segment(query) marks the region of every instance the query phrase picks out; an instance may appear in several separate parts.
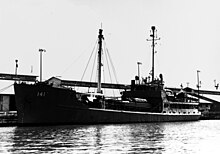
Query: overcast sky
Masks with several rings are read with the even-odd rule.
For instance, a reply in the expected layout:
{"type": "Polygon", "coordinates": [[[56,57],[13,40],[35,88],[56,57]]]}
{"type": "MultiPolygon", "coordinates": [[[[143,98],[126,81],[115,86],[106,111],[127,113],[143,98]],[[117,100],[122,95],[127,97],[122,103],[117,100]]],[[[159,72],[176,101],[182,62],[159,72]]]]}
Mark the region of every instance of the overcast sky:
{"type": "MultiPolygon", "coordinates": [[[[220,37],[220,2],[217,0],[4,0],[0,0],[0,51],[1,55],[0,66],[0,72],[5,73],[15,73],[15,59],[19,60],[18,74],[28,74],[39,75],[39,48],[46,49],[46,53],[43,53],[43,79],[47,79],[53,76],[61,76],[61,79],[80,80],[94,46],[97,39],[98,31],[102,24],[106,45],[113,61],[116,70],[119,83],[129,83],[137,73],[137,61],[142,62],[140,68],[141,72],[141,76],[149,76],[151,68],[151,43],[145,40],[149,38],[151,26],[156,26],[158,36],[162,39],[157,42],[155,60],[155,76],[159,76],[161,72],[164,76],[165,84],[169,87],[180,87],[181,82],[185,88],[188,81],[190,87],[196,88],[197,78],[197,70],[201,71],[199,75],[202,83],[202,89],[215,90],[214,85],[214,80],[220,81],[220,37]]],[[[89,80],[89,74],[84,80],[89,80]]]]}

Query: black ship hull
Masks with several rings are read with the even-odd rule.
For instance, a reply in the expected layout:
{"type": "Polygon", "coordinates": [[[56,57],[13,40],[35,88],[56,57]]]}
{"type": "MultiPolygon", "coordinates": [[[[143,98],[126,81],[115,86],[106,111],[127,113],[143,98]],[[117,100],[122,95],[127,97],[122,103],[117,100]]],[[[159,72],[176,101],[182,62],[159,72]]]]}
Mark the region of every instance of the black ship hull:
{"type": "Polygon", "coordinates": [[[190,121],[197,120],[200,118],[200,114],[180,114],[158,113],[145,112],[131,111],[119,110],[96,108],[91,108],[87,105],[81,101],[77,100],[77,95],[75,91],[68,89],[55,88],[51,86],[47,85],[39,84],[32,85],[22,84],[14,84],[15,92],[15,96],[18,113],[18,123],[22,125],[39,125],[74,124],[91,124],[114,123],[132,123],[151,122],[190,121]]]}

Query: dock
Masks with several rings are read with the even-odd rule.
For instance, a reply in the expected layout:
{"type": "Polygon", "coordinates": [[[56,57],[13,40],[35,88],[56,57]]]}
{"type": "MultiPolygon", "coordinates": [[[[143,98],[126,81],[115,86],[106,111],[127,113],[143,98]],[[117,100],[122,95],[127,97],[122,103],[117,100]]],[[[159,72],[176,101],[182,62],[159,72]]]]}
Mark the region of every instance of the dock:
{"type": "Polygon", "coordinates": [[[17,111],[1,111],[0,114],[0,126],[16,126],[17,124],[17,111]]]}

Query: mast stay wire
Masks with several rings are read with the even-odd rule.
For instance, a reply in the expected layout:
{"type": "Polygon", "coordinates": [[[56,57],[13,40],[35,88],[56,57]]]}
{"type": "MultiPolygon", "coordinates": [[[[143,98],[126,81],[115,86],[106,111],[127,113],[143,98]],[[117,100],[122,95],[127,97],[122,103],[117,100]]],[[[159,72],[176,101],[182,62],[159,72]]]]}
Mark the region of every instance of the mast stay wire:
{"type": "MultiPolygon", "coordinates": [[[[119,84],[117,77],[117,74],[115,68],[113,64],[113,62],[109,53],[105,40],[104,39],[104,43],[105,49],[109,58],[109,59],[112,69],[114,75],[115,81],[116,79],[116,84],[119,84]]],[[[121,92],[120,88],[119,91],[120,92],[121,92]]]]}
{"type": "MultiPolygon", "coordinates": [[[[107,55],[107,51],[105,50],[104,49],[105,53],[105,55],[106,59],[105,57],[108,69],[108,71],[111,83],[112,83],[112,78],[110,69],[109,64],[108,58],[109,59],[107,55]]],[[[114,89],[113,91],[113,96],[115,96],[114,89]]]]}
{"type": "Polygon", "coordinates": [[[117,84],[118,84],[117,75],[116,71],[114,66],[110,55],[108,49],[106,45],[106,42],[104,41],[105,46],[107,53],[108,56],[110,61],[111,66],[113,70],[114,76],[117,84]]]}
{"type": "MultiPolygon", "coordinates": [[[[97,52],[98,54],[97,49],[96,47],[96,50],[95,55],[92,67],[92,72],[90,78],[90,83],[92,80],[94,70],[97,57],[97,52]]],[[[88,93],[90,89],[90,88],[89,86],[88,89],[88,93]]]]}
{"type": "Polygon", "coordinates": [[[14,85],[14,83],[10,85],[1,89],[0,88],[0,93],[8,89],[12,86],[14,85]]]}
{"type": "MultiPolygon", "coordinates": [[[[104,45],[102,51],[102,55],[103,59],[102,57],[103,62],[101,63],[104,63],[104,59],[103,52],[104,51],[106,62],[107,64],[108,72],[111,83],[113,83],[113,79],[111,73],[111,70],[112,70],[112,73],[113,72],[116,83],[118,84],[117,76],[116,71],[114,66],[109,52],[105,41],[104,39],[104,45]],[[110,70],[110,65],[111,67],[112,69],[111,68],[110,70]]],[[[89,58],[89,59],[84,70],[83,74],[81,78],[81,82],[82,81],[85,75],[89,65],[94,53],[94,51],[97,51],[98,49],[97,47],[98,39],[97,39],[94,46],[89,58]]],[[[91,82],[94,72],[95,65],[97,58],[97,56],[98,52],[95,52],[95,56],[92,67],[92,72],[90,78],[90,82],[91,82]]],[[[104,66],[103,68],[103,77],[105,83],[105,79],[104,66]]],[[[96,70],[96,76],[95,81],[97,81],[97,76],[98,70],[96,70]]],[[[113,94],[115,97],[115,93],[113,88],[113,94]]],[[[90,88],[91,87],[88,87],[88,93],[90,88]]],[[[119,91],[120,92],[121,92],[120,88],[119,91]]]]}
{"type": "Polygon", "coordinates": [[[95,52],[95,56],[92,68],[92,72],[90,77],[90,81],[91,83],[92,79],[93,74],[96,61],[97,57],[97,52],[95,52]]]}
{"type": "Polygon", "coordinates": [[[83,79],[89,64],[92,56],[95,50],[97,42],[98,42],[98,38],[97,40],[94,47],[93,48],[92,53],[91,53],[88,61],[85,69],[81,78],[81,82],[83,79]]]}
{"type": "MultiPolygon", "coordinates": [[[[103,66],[103,80],[105,84],[105,72],[104,65],[103,66]]],[[[102,55],[103,59],[102,57],[103,63],[104,63],[104,57],[102,53],[102,55]]],[[[105,87],[104,89],[104,93],[106,93],[105,87]]],[[[102,52],[103,54],[103,49],[102,52]]]]}
{"type": "MultiPolygon", "coordinates": [[[[71,66],[75,63],[86,53],[87,53],[87,50],[86,50],[80,54],[73,62],[72,60],[72,63],[67,66],[65,70],[64,68],[64,70],[61,74],[61,75],[65,73],[66,71],[70,69],[71,66]]],[[[96,47],[96,45],[98,41],[99,40],[96,40],[95,45],[96,47]]],[[[75,58],[75,55],[74,56],[75,58]]]]}
{"type": "MultiPolygon", "coordinates": [[[[92,68],[92,72],[90,78],[90,83],[92,80],[93,74],[96,62],[98,55],[97,57],[98,53],[98,47],[97,45],[95,52],[96,50],[94,60],[92,68]]],[[[97,64],[96,74],[95,72],[96,76],[95,74],[95,80],[94,81],[98,83],[98,66],[97,64]]],[[[95,90],[93,92],[95,93],[96,92],[95,89],[96,88],[92,89],[95,90]]],[[[90,88],[91,87],[88,87],[88,93],[90,88]]]]}

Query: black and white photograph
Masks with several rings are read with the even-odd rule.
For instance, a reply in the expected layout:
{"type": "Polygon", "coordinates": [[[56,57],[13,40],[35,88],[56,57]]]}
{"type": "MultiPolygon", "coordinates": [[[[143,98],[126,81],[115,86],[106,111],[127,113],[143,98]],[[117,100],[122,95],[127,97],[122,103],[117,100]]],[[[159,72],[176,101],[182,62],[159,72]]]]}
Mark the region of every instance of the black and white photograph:
{"type": "Polygon", "coordinates": [[[151,154],[196,154],[219,153],[220,127],[220,65],[220,2],[216,0],[0,0],[0,52],[1,56],[0,65],[0,153],[5,154],[62,154],[138,154],[142,153],[151,154]]]}

